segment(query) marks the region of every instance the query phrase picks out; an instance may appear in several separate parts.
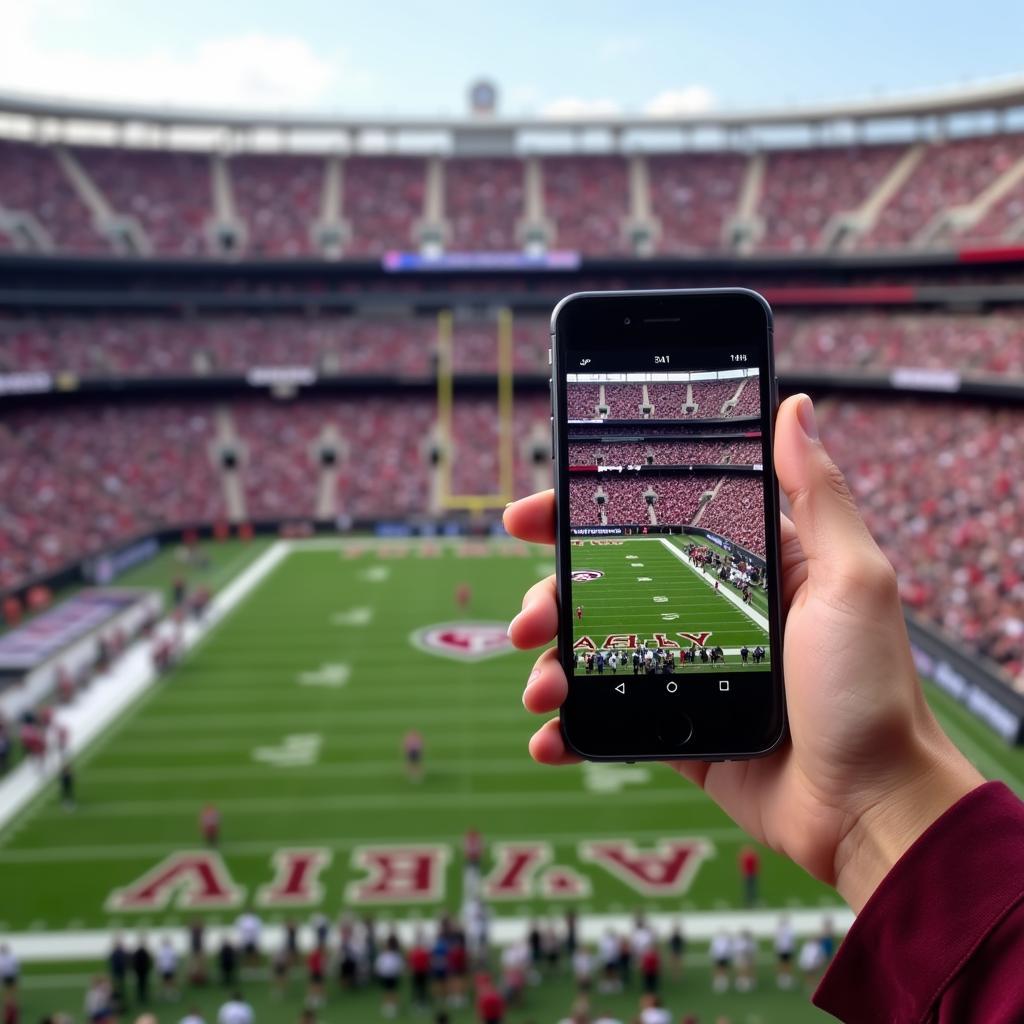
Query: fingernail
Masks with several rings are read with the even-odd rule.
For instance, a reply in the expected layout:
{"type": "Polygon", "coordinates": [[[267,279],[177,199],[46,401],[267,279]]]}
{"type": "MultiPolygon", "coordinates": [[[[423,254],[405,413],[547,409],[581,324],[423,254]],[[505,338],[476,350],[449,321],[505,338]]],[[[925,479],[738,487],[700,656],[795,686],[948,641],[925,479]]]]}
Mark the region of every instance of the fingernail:
{"type": "Polygon", "coordinates": [[[524,688],[522,698],[522,702],[525,708],[526,706],[526,695],[530,687],[541,675],[541,671],[539,668],[535,668],[531,673],[524,688]]]}
{"type": "Polygon", "coordinates": [[[507,636],[510,637],[513,628],[518,618],[522,615],[522,611],[513,618],[509,624],[507,631],[507,636]]]}
{"type": "Polygon", "coordinates": [[[813,441],[819,441],[819,436],[818,429],[812,400],[808,396],[802,395],[797,408],[797,418],[806,436],[813,441]]]}
{"type": "Polygon", "coordinates": [[[506,509],[512,506],[515,502],[514,500],[506,503],[505,506],[506,509]]]}

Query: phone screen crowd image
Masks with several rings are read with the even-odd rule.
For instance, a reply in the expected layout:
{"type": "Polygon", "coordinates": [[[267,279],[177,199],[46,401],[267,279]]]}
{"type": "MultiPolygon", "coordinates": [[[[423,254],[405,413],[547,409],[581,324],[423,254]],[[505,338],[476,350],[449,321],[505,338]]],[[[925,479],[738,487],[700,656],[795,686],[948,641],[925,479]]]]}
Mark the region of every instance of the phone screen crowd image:
{"type": "Polygon", "coordinates": [[[689,674],[766,672],[771,660],[765,507],[765,454],[761,426],[761,372],[746,353],[728,353],[690,369],[652,369],[658,354],[636,351],[637,370],[613,371],[592,368],[596,360],[578,359],[566,378],[573,667],[574,676],[670,677],[682,683],[689,674]]]}

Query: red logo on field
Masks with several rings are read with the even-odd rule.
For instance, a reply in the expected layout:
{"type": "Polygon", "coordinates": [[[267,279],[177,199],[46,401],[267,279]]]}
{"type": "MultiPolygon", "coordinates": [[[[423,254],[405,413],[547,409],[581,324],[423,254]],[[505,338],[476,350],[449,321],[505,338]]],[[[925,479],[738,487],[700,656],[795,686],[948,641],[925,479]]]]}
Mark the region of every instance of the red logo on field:
{"type": "Polygon", "coordinates": [[[705,839],[660,840],[653,849],[641,850],[632,840],[605,840],[580,843],[579,852],[581,860],[599,864],[637,892],[650,896],[677,896],[686,892],[702,862],[713,854],[713,848],[705,839]]]}
{"type": "Polygon", "coordinates": [[[594,581],[603,577],[604,573],[601,570],[587,569],[572,570],[571,577],[572,582],[581,583],[594,581]]]}
{"type": "Polygon", "coordinates": [[[444,898],[445,874],[450,854],[449,846],[436,844],[424,844],[409,846],[398,845],[375,847],[356,847],[352,854],[352,866],[368,872],[363,880],[350,882],[346,891],[346,899],[353,904],[413,903],[436,902],[444,898]]]}
{"type": "Polygon", "coordinates": [[[246,891],[234,883],[219,854],[209,851],[173,853],[126,887],[114,890],[106,902],[106,909],[113,911],[140,911],[165,909],[174,901],[176,906],[182,909],[223,909],[240,905],[246,891]]]}
{"type": "Polygon", "coordinates": [[[432,654],[464,661],[477,661],[508,653],[514,649],[507,635],[507,625],[503,623],[487,622],[451,622],[425,627],[412,633],[409,640],[413,645],[432,654]]]}

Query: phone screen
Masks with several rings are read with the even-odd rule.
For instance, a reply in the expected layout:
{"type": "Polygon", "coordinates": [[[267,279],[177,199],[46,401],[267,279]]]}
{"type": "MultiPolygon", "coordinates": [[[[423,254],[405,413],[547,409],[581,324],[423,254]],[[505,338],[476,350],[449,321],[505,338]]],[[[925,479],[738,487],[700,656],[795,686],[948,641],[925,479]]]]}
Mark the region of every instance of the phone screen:
{"type": "Polygon", "coordinates": [[[619,331],[607,324],[588,346],[586,333],[571,332],[561,355],[563,417],[562,516],[567,506],[568,601],[571,653],[562,655],[578,703],[589,691],[631,697],[658,695],[658,708],[647,705],[647,715],[678,712],[722,745],[722,722],[708,730],[707,717],[736,712],[738,700],[760,685],[771,693],[777,595],[774,532],[765,508],[774,508],[774,478],[770,471],[771,365],[765,330],[716,338],[704,327],[702,336],[681,310],[677,317],[652,318],[656,325],[619,318],[619,331]]]}

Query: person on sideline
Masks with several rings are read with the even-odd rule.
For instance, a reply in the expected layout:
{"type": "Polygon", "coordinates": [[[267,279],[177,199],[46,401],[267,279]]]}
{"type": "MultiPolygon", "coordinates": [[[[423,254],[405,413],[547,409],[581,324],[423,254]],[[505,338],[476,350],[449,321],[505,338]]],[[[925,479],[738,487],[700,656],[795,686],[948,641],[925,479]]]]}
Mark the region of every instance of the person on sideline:
{"type": "MultiPolygon", "coordinates": [[[[797,394],[781,404],[776,421],[773,463],[793,516],[782,520],[780,553],[785,617],[784,668],[790,735],[775,753],[757,760],[734,762],[673,761],[678,774],[706,791],[753,839],[784,855],[838,891],[858,916],[812,998],[816,1005],[850,1024],[893,1020],[1004,1024],[1020,1019],[1024,993],[1024,805],[1004,784],[986,781],[945,735],[926,703],[913,663],[894,571],[865,527],[843,478],[820,442],[811,399],[797,394]],[[814,652],[855,651],[857,658],[818,657],[814,652]]],[[[553,577],[533,585],[508,630],[515,647],[543,646],[555,637],[559,618],[553,577]]],[[[555,526],[554,494],[545,492],[512,503],[503,514],[508,533],[525,541],[553,543],[555,526]]],[[[568,683],[553,649],[540,655],[522,695],[526,708],[540,715],[555,712],[566,697],[568,683]]],[[[557,766],[579,760],[564,745],[557,718],[551,718],[532,737],[529,750],[536,761],[557,766]]]]}

